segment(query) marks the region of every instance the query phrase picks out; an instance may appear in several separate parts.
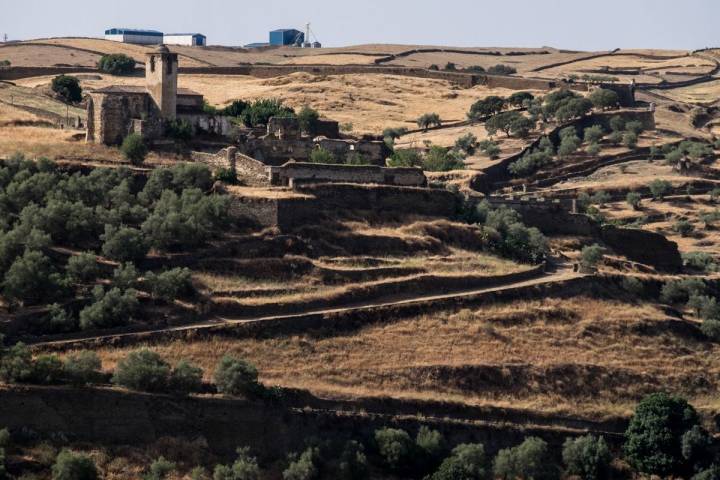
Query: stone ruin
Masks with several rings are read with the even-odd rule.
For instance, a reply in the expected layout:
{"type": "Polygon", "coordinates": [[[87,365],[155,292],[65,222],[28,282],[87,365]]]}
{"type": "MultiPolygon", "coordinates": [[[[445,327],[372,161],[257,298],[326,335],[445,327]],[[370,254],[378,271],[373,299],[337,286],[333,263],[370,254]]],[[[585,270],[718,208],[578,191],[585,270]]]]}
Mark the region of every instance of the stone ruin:
{"type": "Polygon", "coordinates": [[[203,96],[195,91],[177,88],[178,68],[178,55],[170,52],[166,45],[160,45],[156,50],[146,54],[145,86],[127,86],[115,85],[90,91],[87,103],[87,129],[86,140],[93,143],[118,144],[130,133],[137,133],[150,141],[163,136],[166,122],[176,120],[186,120],[195,132],[203,131],[227,136],[233,128],[226,117],[209,115],[203,112],[203,96]]]}

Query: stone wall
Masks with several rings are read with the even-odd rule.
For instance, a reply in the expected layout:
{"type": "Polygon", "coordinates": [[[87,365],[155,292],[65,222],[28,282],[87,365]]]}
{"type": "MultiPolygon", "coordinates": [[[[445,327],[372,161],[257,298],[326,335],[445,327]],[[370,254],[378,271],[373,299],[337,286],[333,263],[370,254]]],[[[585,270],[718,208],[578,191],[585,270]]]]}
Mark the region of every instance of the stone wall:
{"type": "Polygon", "coordinates": [[[207,133],[220,136],[231,137],[237,130],[228,117],[219,115],[211,115],[195,112],[191,113],[177,112],[177,119],[187,121],[193,129],[193,133],[207,133]]]}
{"type": "Polygon", "coordinates": [[[292,160],[302,162],[309,160],[312,150],[321,147],[331,152],[335,156],[336,160],[345,161],[351,152],[357,152],[361,154],[366,162],[375,165],[384,165],[389,152],[383,141],[346,139],[336,139],[321,137],[314,138],[310,137],[286,137],[280,138],[276,135],[267,135],[262,137],[250,137],[240,141],[238,146],[243,153],[262,162],[267,165],[280,166],[292,160]]]}
{"type": "Polygon", "coordinates": [[[154,136],[161,133],[162,125],[157,108],[146,93],[125,93],[121,94],[91,93],[88,105],[88,127],[86,137],[87,141],[96,143],[117,144],[121,143],[128,134],[139,129],[147,136],[154,136]],[[136,125],[134,119],[143,121],[142,125],[136,125]]]}
{"type": "Polygon", "coordinates": [[[241,184],[249,186],[270,186],[267,167],[259,161],[238,152],[236,147],[227,147],[214,154],[203,152],[191,152],[191,157],[193,161],[206,164],[213,170],[222,169],[230,169],[235,171],[241,184]]]}
{"type": "Polygon", "coordinates": [[[269,167],[270,178],[273,185],[292,185],[304,182],[327,182],[373,184],[404,186],[423,186],[427,184],[427,180],[422,170],[414,167],[400,168],[389,168],[377,166],[362,166],[304,163],[290,162],[280,167],[269,167]]]}

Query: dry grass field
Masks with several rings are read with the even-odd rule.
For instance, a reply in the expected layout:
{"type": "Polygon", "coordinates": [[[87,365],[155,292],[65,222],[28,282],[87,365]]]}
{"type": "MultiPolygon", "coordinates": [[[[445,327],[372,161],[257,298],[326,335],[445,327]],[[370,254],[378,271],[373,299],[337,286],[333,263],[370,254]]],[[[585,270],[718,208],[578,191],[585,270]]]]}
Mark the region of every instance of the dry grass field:
{"type": "MultiPolygon", "coordinates": [[[[265,79],[243,76],[197,75],[181,75],[178,86],[191,89],[203,94],[208,102],[221,107],[235,99],[251,100],[272,97],[281,99],[296,109],[308,104],[325,116],[343,123],[353,123],[353,133],[381,133],[384,128],[403,126],[411,129],[416,127],[415,120],[424,113],[435,112],[446,122],[465,120],[467,112],[474,101],[492,95],[509,96],[512,90],[479,86],[469,89],[462,89],[446,81],[389,75],[362,74],[319,76],[303,73],[296,73],[280,77],[265,79]]],[[[144,85],[143,77],[115,77],[108,75],[80,75],[82,88],[89,90],[115,84],[128,85],[144,85]]],[[[50,84],[51,77],[35,77],[16,81],[18,85],[26,87],[39,87],[50,84]]]]}
{"type": "MultiPolygon", "coordinates": [[[[628,414],[639,396],[658,388],[686,394],[700,407],[715,407],[714,393],[719,384],[720,348],[682,336],[672,328],[674,320],[654,306],[578,297],[571,300],[548,299],[486,305],[478,309],[432,314],[365,327],[357,331],[316,336],[311,334],[265,339],[232,340],[219,338],[203,341],[161,343],[151,346],[171,362],[190,357],[202,366],[209,380],[220,357],[230,354],[248,359],[257,365],[263,381],[269,384],[308,389],[319,395],[334,397],[374,396],[459,401],[477,405],[494,404],[551,412],[573,413],[600,418],[605,415],[628,414]]],[[[104,348],[99,351],[106,369],[112,368],[130,349],[104,348]]]]}
{"type": "Polygon", "coordinates": [[[698,103],[707,104],[717,102],[720,98],[720,78],[719,80],[681,88],[669,90],[665,90],[660,93],[678,101],[690,103],[698,103]]]}

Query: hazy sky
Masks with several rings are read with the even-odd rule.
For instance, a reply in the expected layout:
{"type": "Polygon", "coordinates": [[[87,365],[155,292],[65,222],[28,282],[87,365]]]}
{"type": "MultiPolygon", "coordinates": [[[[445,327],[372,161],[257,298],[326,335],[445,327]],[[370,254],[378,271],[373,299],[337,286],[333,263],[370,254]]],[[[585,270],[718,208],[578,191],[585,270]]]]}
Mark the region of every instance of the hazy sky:
{"type": "Polygon", "coordinates": [[[53,0],[0,0],[0,37],[6,32],[11,40],[59,36],[101,36],[106,27],[148,28],[167,32],[200,32],[208,35],[208,44],[239,45],[257,41],[267,41],[267,31],[277,28],[303,28],[310,21],[318,39],[326,46],[340,46],[367,43],[390,43],[461,46],[506,46],[529,47],[551,46],[570,49],[601,50],[616,48],[664,48],[693,49],[720,45],[720,32],[717,26],[720,15],[720,0],[493,0],[358,0],[351,2],[336,0],[53,0]]]}

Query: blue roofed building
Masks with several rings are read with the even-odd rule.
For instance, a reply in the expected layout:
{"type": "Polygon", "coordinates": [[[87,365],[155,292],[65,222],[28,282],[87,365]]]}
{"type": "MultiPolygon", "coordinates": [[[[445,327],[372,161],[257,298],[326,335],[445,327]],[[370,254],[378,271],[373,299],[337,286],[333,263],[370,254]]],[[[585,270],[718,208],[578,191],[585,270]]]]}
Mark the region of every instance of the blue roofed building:
{"type": "Polygon", "coordinates": [[[293,29],[279,29],[270,32],[269,37],[270,44],[274,46],[302,45],[305,40],[305,34],[299,30],[293,29]]]}
{"type": "Polygon", "coordinates": [[[153,30],[142,30],[122,28],[113,28],[105,30],[105,39],[108,40],[126,43],[145,45],[158,45],[163,43],[164,34],[161,32],[153,30]]]}

